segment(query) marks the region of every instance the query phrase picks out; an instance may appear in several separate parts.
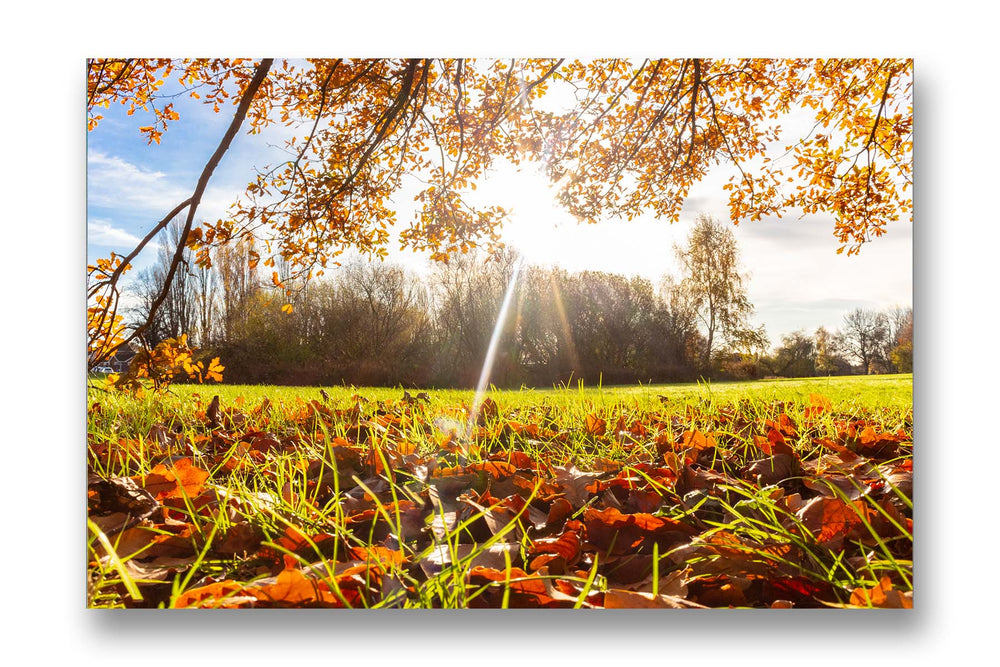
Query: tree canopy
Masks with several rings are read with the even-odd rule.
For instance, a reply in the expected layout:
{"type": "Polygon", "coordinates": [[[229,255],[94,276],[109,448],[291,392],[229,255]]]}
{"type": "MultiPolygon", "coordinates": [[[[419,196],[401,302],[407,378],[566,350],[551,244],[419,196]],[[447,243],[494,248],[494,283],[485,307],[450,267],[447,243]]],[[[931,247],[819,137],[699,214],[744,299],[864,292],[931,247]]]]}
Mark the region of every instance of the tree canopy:
{"type": "Polygon", "coordinates": [[[676,247],[675,251],[684,271],[680,287],[683,295],[705,331],[706,339],[702,355],[702,367],[708,369],[720,335],[732,346],[744,349],[767,348],[767,337],[763,330],[750,328],[749,317],[754,309],[748,298],[747,278],[740,265],[739,252],[733,232],[710,217],[702,215],[697,220],[689,236],[686,247],[676,247]]]}
{"type": "MultiPolygon", "coordinates": [[[[239,59],[95,59],[88,61],[88,127],[92,132],[103,120],[99,110],[118,104],[149,119],[136,127],[153,144],[181,118],[172,101],[179,90],[223,113],[232,104],[233,119],[188,199],[178,202],[125,257],[113,255],[88,267],[89,351],[94,366],[128,340],[142,337],[145,327],[126,328],[117,311],[119,282],[128,265],[178,213],[185,217],[162,293],[150,300],[153,314],[163,301],[186,246],[205,267],[215,246],[253,236],[260,242],[247,261],[271,267],[284,262],[290,278],[318,275],[348,248],[385,257],[391,227],[399,226],[403,247],[430,251],[436,260],[481,245],[497,249],[504,202],[480,206],[468,201],[478,179],[499,162],[534,162],[556,186],[560,203],[582,221],[650,214],[676,222],[691,187],[719,163],[733,165],[736,173],[726,186],[733,223],[790,213],[829,213],[842,251],[854,253],[894,221],[912,216],[912,61],[892,59],[602,59],[590,61],[555,59],[472,60],[464,59],[312,59],[299,62],[239,59]],[[277,122],[297,129],[287,146],[288,161],[262,167],[227,218],[194,226],[202,194],[217,165],[245,124],[252,134],[277,122]],[[398,220],[391,200],[411,175],[420,181],[415,214],[408,224],[398,220]],[[797,109],[809,110],[816,124],[803,136],[783,137],[781,119],[797,109]],[[785,146],[785,155],[775,155],[773,146],[785,146]]],[[[285,282],[275,269],[271,280],[280,288],[285,282]]]]}

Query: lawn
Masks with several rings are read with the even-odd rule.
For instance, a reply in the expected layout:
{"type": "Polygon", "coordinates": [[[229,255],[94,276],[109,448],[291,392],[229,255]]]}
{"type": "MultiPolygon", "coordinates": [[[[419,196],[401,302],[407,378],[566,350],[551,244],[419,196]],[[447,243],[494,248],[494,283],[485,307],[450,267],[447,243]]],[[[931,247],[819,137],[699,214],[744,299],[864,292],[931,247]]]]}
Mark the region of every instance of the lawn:
{"type": "Polygon", "coordinates": [[[174,385],[169,393],[138,398],[91,389],[88,401],[88,604],[93,607],[360,607],[453,608],[488,607],[910,607],[912,596],[912,375],[896,375],[661,386],[599,387],[490,391],[478,402],[471,391],[373,388],[174,385]]]}

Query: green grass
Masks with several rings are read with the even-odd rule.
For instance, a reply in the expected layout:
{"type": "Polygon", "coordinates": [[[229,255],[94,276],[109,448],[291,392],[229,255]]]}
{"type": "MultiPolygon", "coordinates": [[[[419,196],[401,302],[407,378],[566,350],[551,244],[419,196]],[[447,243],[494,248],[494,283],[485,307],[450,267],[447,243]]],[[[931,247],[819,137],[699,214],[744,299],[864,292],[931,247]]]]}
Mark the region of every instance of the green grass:
{"type": "MultiPolygon", "coordinates": [[[[705,599],[716,599],[710,564],[720,557],[694,545],[717,534],[736,541],[749,561],[823,588],[831,603],[846,604],[852,590],[873,588],[885,575],[897,590],[912,590],[911,537],[887,534],[913,506],[907,494],[891,486],[877,503],[870,495],[853,504],[840,486],[833,489],[859,517],[850,547],[817,545],[814,525],[803,524],[784,494],[805,489],[797,477],[768,483],[743,471],[761,456],[754,439],[767,433],[765,424],[784,414],[803,427],[788,443],[804,463],[831,454],[823,442],[845,442],[844,424],[861,420],[880,434],[912,432],[912,375],[897,375],[630,387],[581,387],[488,391],[497,413],[486,412],[472,438],[449,439],[448,430],[463,428],[473,391],[427,390],[428,399],[405,402],[402,388],[324,387],[328,400],[321,399],[320,388],[231,385],[174,385],[168,393],[138,398],[91,389],[88,396],[89,471],[105,479],[149,480],[154,468],[187,456],[209,476],[199,497],[171,500],[171,521],[142,528],[170,545],[183,525],[191,547],[176,547],[185,558],[171,562],[152,541],[133,552],[89,521],[89,582],[91,607],[172,606],[187,591],[225,580],[260,588],[280,571],[280,560],[227,556],[220,545],[240,526],[261,535],[260,548],[294,563],[326,588],[321,606],[459,607],[524,603],[527,580],[512,579],[513,568],[526,569],[538,534],[529,530],[528,504],[550,511],[555,481],[535,477],[536,489],[521,488],[522,505],[484,507],[474,512],[454,499],[431,508],[425,466],[454,467],[471,499],[493,487],[463,467],[520,453],[552,466],[573,464],[583,471],[617,465],[628,485],[662,497],[655,515],[699,529],[686,560],[654,541],[651,592],[656,598],[661,579],[695,569],[689,585],[705,599]],[[653,470],[684,464],[668,450],[688,430],[715,434],[718,442],[707,465],[725,475],[725,482],[704,490],[693,505],[653,470]],[[375,550],[388,544],[401,559],[346,579],[343,571],[358,549],[375,550]],[[413,532],[409,502],[431,512],[420,520],[432,540],[400,537],[413,532]],[[472,578],[470,567],[485,561],[507,573],[502,582],[472,578]],[[813,393],[829,398],[833,409],[817,417],[805,413],[813,393]],[[205,411],[214,396],[221,398],[223,427],[207,425],[205,411]],[[262,436],[276,445],[255,457],[246,458],[246,444],[262,436]],[[647,425],[644,436],[617,433],[617,423],[647,425]],[[443,553],[448,554],[438,570],[429,574],[416,568],[443,553]],[[306,540],[295,546],[283,536],[293,525],[306,540]],[[177,572],[165,580],[155,565],[169,561],[177,572]],[[365,469],[346,462],[367,455],[365,469]],[[796,555],[774,556],[774,544],[796,555]],[[490,533],[499,515],[506,523],[490,533]],[[238,458],[242,467],[226,467],[238,458]]],[[[585,606],[616,586],[601,553],[590,554],[562,574],[540,575],[563,588],[567,606],[585,606]]],[[[910,444],[900,454],[865,472],[867,483],[909,459],[910,444]]],[[[570,518],[580,520],[609,499],[592,495],[570,518]]]]}
{"type": "MultiPolygon", "coordinates": [[[[707,399],[735,400],[741,398],[802,401],[811,393],[823,393],[835,403],[879,407],[889,404],[904,407],[912,404],[912,374],[843,376],[734,382],[703,382],[662,385],[614,386],[573,386],[554,388],[526,388],[518,390],[491,390],[489,395],[499,402],[533,402],[541,398],[575,401],[616,401],[626,397],[653,400],[662,395],[678,400],[707,399]]],[[[218,393],[223,400],[243,396],[248,400],[260,400],[266,396],[274,400],[292,400],[297,397],[317,398],[319,387],[289,387],[266,385],[174,385],[171,391],[180,396],[198,394],[210,397],[218,393]]],[[[373,400],[395,399],[402,395],[402,388],[388,388],[325,386],[325,390],[334,398],[345,399],[356,393],[373,400]]],[[[444,403],[472,400],[473,390],[427,389],[429,396],[444,403]]]]}
{"type": "MultiPolygon", "coordinates": [[[[491,389],[484,396],[496,402],[500,413],[525,423],[544,414],[554,429],[567,428],[572,436],[588,414],[636,419],[653,412],[666,416],[684,416],[688,406],[697,406],[702,413],[713,415],[721,405],[743,405],[759,417],[775,416],[787,402],[793,411],[802,409],[811,393],[820,393],[832,401],[835,411],[863,417],[875,416],[888,428],[912,421],[912,374],[892,375],[658,385],[537,388],[515,390],[491,389]]],[[[145,435],[154,424],[172,420],[183,421],[196,409],[204,410],[213,397],[219,395],[222,406],[248,410],[266,399],[273,405],[286,410],[304,407],[309,401],[321,399],[320,388],[327,392],[332,406],[345,407],[355,405],[355,395],[363,398],[362,409],[373,410],[378,403],[399,401],[407,390],[401,388],[328,386],[324,387],[296,387],[261,385],[173,385],[168,393],[135,399],[125,395],[91,391],[90,401],[105,405],[104,420],[89,425],[91,437],[106,437],[109,425],[117,437],[145,435]]],[[[415,405],[422,420],[438,423],[442,428],[461,423],[476,394],[473,390],[431,389],[426,392],[431,401],[415,405]]],[[[574,439],[559,445],[571,459],[596,453],[588,443],[574,439]]],[[[273,411],[269,427],[300,429],[293,420],[281,421],[281,409],[273,411]]],[[[407,435],[419,444],[430,446],[425,430],[415,427],[407,435]]],[[[408,390],[414,397],[418,390],[408,390]]]]}

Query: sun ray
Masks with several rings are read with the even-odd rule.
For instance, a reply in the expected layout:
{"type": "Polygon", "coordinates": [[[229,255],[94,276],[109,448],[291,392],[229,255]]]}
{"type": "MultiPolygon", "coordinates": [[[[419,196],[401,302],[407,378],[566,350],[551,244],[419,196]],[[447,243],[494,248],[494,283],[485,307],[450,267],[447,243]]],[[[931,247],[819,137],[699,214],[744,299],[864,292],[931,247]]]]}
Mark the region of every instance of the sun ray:
{"type": "Polygon", "coordinates": [[[554,272],[548,276],[556,308],[556,313],[559,319],[567,352],[568,352],[571,369],[574,374],[581,374],[582,370],[574,339],[562,299],[561,292],[554,272]]]}
{"type": "Polygon", "coordinates": [[[470,435],[477,422],[481,402],[487,388],[504,326],[521,269],[523,265],[523,259],[518,258],[515,262],[511,276],[500,308],[477,384],[475,394],[466,428],[466,436],[470,435]]]}

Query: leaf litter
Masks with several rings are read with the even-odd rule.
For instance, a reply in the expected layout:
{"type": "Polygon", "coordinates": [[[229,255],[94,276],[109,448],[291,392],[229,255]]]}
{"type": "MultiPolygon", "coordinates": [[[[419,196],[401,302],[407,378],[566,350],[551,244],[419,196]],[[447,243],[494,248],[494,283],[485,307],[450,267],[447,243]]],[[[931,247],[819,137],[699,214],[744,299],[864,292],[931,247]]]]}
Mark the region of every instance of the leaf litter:
{"type": "Polygon", "coordinates": [[[91,606],[205,608],[525,607],[530,608],[885,607],[912,608],[912,419],[889,425],[873,415],[838,414],[829,400],[814,393],[805,405],[775,404],[765,411],[740,403],[715,409],[686,405],[683,418],[668,413],[668,402],[644,412],[590,411],[577,422],[553,420],[549,406],[505,411],[490,398],[467,437],[439,426],[461,422],[432,409],[427,393],[376,402],[356,396],[341,408],[324,392],[323,401],[224,406],[216,395],[206,410],[155,425],[142,438],[89,438],[88,516],[92,536],[87,577],[91,606]]]}

